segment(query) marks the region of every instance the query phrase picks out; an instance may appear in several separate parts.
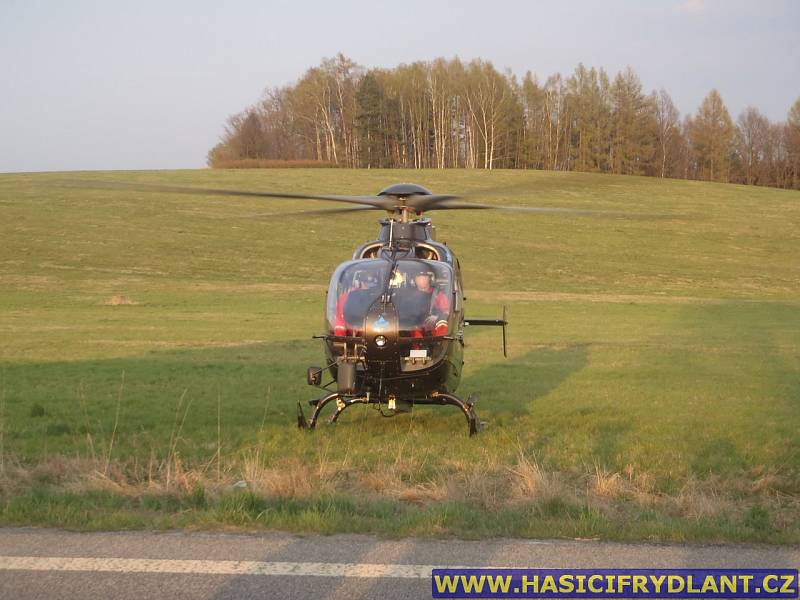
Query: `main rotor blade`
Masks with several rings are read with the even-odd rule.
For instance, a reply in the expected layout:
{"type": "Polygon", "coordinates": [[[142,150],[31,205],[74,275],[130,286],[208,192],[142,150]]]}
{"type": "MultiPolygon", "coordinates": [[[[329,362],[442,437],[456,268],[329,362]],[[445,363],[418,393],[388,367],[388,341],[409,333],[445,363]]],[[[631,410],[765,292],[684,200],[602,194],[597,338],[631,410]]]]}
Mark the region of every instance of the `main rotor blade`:
{"type": "Polygon", "coordinates": [[[348,207],[311,210],[293,211],[273,210],[269,212],[264,212],[241,214],[232,214],[220,215],[204,214],[206,218],[225,220],[270,219],[280,219],[284,217],[297,217],[321,215],[328,215],[335,216],[342,214],[365,211],[380,210],[369,206],[357,206],[353,207],[348,207]]]}
{"type": "Polygon", "coordinates": [[[604,217],[613,218],[635,218],[640,217],[651,218],[652,215],[630,213],[590,209],[581,209],[557,207],[535,207],[500,205],[467,202],[461,201],[452,201],[448,200],[436,204],[426,210],[495,210],[544,214],[555,214],[604,217]]]}
{"type": "Polygon", "coordinates": [[[364,206],[358,206],[354,207],[347,207],[312,210],[294,211],[286,213],[281,213],[274,216],[305,216],[328,215],[335,215],[374,210],[376,209],[381,210],[380,207],[364,206]]]}
{"type": "Polygon", "coordinates": [[[443,202],[457,199],[461,197],[457,195],[433,194],[429,195],[414,195],[405,197],[404,204],[421,213],[432,209],[437,205],[443,202]]]}
{"type": "Polygon", "coordinates": [[[495,210],[547,214],[558,214],[607,217],[615,217],[632,216],[627,214],[600,210],[553,207],[534,207],[488,204],[459,200],[464,196],[450,195],[417,195],[406,198],[406,205],[419,212],[425,212],[435,210],[495,210]]]}
{"type": "Polygon", "coordinates": [[[372,196],[322,195],[275,192],[266,192],[186,186],[179,186],[143,183],[88,181],[73,180],[65,183],[69,187],[78,187],[84,189],[130,190],[135,191],[172,193],[199,195],[208,195],[241,197],[272,198],[296,200],[298,199],[328,201],[359,204],[390,211],[395,203],[388,198],[372,196]]]}
{"type": "Polygon", "coordinates": [[[608,218],[641,218],[650,219],[666,215],[650,215],[588,209],[579,209],[555,207],[535,207],[486,204],[461,200],[464,196],[485,195],[486,190],[461,195],[443,194],[418,194],[406,196],[365,196],[327,195],[241,190],[116,181],[77,180],[71,179],[56,184],[63,186],[84,189],[124,190],[200,195],[325,201],[358,204],[360,208],[300,211],[282,214],[289,215],[314,215],[343,213],[374,209],[397,212],[405,206],[419,214],[434,210],[496,210],[544,214],[556,214],[603,217],[608,218]]]}

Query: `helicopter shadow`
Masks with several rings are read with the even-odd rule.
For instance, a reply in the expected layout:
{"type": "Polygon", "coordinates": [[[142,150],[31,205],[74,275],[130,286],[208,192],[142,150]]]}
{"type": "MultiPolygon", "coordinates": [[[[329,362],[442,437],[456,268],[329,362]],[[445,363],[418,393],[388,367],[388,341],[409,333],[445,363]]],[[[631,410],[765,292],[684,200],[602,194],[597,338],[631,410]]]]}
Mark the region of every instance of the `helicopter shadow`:
{"type": "Polygon", "coordinates": [[[585,368],[588,363],[588,343],[540,347],[506,361],[493,363],[465,373],[459,391],[478,394],[480,399],[478,406],[482,414],[499,416],[504,413],[514,417],[530,413],[535,403],[556,389],[569,377],[585,368]]]}

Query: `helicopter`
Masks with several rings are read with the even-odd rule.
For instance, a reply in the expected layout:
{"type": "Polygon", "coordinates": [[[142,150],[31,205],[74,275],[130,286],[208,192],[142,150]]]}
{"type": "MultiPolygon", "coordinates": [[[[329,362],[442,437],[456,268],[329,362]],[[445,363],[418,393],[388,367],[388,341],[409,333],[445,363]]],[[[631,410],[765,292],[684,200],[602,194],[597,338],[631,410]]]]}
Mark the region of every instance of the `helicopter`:
{"type": "Polygon", "coordinates": [[[322,411],[328,404],[335,403],[335,410],[327,421],[334,424],[347,408],[360,404],[375,405],[383,417],[411,411],[415,405],[454,406],[465,415],[470,437],[483,429],[485,423],[479,420],[475,410],[477,397],[472,393],[465,399],[456,395],[464,365],[465,328],[477,326],[502,327],[503,356],[507,356],[507,309],[499,319],[466,317],[464,309],[465,298],[459,259],[446,244],[436,241],[434,224],[422,214],[434,210],[457,210],[494,209],[525,212],[597,215],[612,215],[604,211],[560,208],[507,206],[462,201],[460,196],[435,194],[420,185],[403,183],[389,186],[373,197],[314,196],[313,198],[355,203],[363,206],[323,211],[330,212],[378,209],[386,211],[377,239],[357,246],[351,260],[339,265],[331,276],[325,307],[325,333],[314,337],[323,341],[326,359],[325,367],[312,366],[307,369],[307,384],[326,389],[335,383],[336,389],[308,402],[313,410],[308,421],[298,401],[297,423],[300,429],[314,429],[322,411]],[[322,386],[322,377],[326,370],[333,380],[322,386]]]}
{"type": "Polygon", "coordinates": [[[436,240],[434,224],[423,214],[435,210],[496,210],[556,214],[618,216],[608,211],[549,207],[509,206],[471,202],[458,195],[436,194],[419,185],[404,182],[387,187],[374,196],[321,195],[205,188],[127,182],[77,182],[81,187],[208,195],[326,201],[351,204],[355,206],[299,211],[294,215],[325,215],[371,210],[385,211],[377,239],[360,244],[349,261],[341,263],[331,275],[325,302],[325,332],[312,338],[323,341],[326,366],[310,366],[306,373],[306,383],[327,392],[308,401],[312,409],[310,419],[306,419],[301,402],[297,402],[297,425],[299,429],[314,430],[324,409],[332,402],[336,407],[327,422],[333,425],[347,408],[362,404],[372,405],[386,418],[411,411],[415,405],[453,406],[463,412],[471,437],[486,425],[478,419],[475,408],[477,397],[472,393],[465,399],[456,395],[464,367],[464,335],[466,327],[489,326],[502,327],[503,355],[507,356],[507,312],[504,306],[501,319],[467,318],[460,262],[449,246],[436,240]],[[327,372],[332,380],[323,384],[323,373],[327,372]]]}
{"type": "MultiPolygon", "coordinates": [[[[327,294],[324,335],[315,336],[323,341],[327,363],[325,367],[308,367],[307,384],[323,388],[336,383],[336,389],[308,403],[314,408],[309,422],[306,418],[298,402],[298,427],[313,430],[325,405],[334,402],[336,407],[328,422],[334,423],[347,408],[357,404],[374,404],[384,417],[411,411],[414,405],[451,405],[463,411],[471,436],[484,426],[475,413],[475,396],[471,395],[465,400],[455,394],[463,369],[464,328],[468,326],[499,326],[503,328],[503,353],[507,355],[506,332],[507,321],[505,308],[501,319],[467,319],[464,314],[464,294],[459,260],[447,245],[436,241],[432,221],[421,216],[426,210],[468,208],[452,196],[434,195],[422,186],[407,183],[390,185],[364,204],[386,210],[389,215],[380,221],[381,228],[378,239],[357,246],[351,261],[340,264],[332,274],[327,294]],[[323,387],[322,375],[327,369],[333,380],[323,387]]],[[[469,208],[488,206],[469,203],[469,208]]]]}

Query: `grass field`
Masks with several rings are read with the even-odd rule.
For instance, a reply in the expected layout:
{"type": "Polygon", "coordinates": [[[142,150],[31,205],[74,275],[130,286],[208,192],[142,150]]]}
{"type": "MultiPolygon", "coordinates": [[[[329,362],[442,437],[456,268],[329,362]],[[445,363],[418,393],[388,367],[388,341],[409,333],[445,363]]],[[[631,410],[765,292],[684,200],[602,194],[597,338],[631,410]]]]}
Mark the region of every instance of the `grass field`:
{"type": "Polygon", "coordinates": [[[698,182],[546,172],[288,170],[0,174],[0,522],[88,528],[233,526],[311,531],[372,531],[393,535],[526,536],[799,543],[800,532],[800,192],[698,182]],[[313,435],[295,429],[295,405],[315,396],[305,383],[305,367],[321,362],[322,309],[328,276],[361,242],[375,237],[379,213],[326,219],[287,216],[298,203],[77,188],[61,185],[71,180],[104,179],[317,193],[370,194],[394,182],[411,179],[438,192],[471,192],[485,202],[605,209],[641,215],[633,219],[457,212],[432,213],[439,239],[447,241],[463,264],[468,316],[495,317],[509,305],[509,359],[503,359],[499,331],[468,331],[462,394],[479,393],[478,413],[490,426],[477,438],[468,438],[463,416],[453,409],[422,409],[388,420],[368,408],[352,408],[335,427],[321,426],[313,435]]]}

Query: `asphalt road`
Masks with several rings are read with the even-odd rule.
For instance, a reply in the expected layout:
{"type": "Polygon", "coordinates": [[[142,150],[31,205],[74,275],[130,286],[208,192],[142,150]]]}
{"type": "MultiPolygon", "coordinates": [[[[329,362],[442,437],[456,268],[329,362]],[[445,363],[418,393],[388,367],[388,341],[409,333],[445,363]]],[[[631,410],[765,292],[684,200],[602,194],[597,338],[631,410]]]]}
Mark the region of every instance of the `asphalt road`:
{"type": "Polygon", "coordinates": [[[712,546],[612,543],[592,541],[542,541],[508,540],[472,541],[406,539],[388,540],[359,535],[299,536],[278,533],[236,534],[173,532],[75,533],[28,529],[0,529],[0,599],[90,599],[115,598],[124,599],[167,598],[171,600],[299,598],[328,599],[363,598],[398,599],[431,597],[430,568],[451,566],[545,568],[797,568],[800,563],[800,547],[738,546],[712,546]]]}

